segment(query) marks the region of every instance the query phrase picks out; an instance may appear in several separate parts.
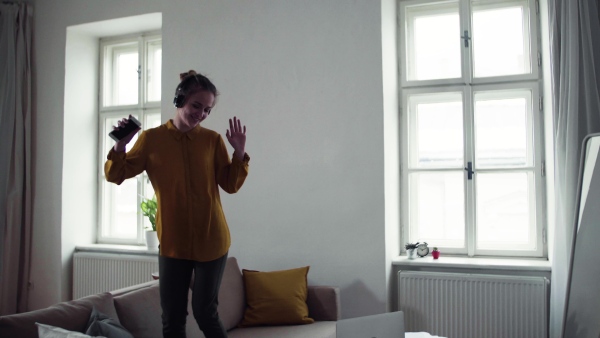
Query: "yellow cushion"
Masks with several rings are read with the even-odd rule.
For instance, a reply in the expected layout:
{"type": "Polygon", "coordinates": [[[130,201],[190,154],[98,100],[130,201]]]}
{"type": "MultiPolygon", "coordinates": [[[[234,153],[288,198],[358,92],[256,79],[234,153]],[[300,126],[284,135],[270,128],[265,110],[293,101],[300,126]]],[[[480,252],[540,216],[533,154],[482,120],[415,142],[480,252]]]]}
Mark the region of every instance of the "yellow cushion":
{"type": "Polygon", "coordinates": [[[240,327],[263,325],[284,325],[305,324],[314,323],[313,319],[309,317],[308,308],[306,303],[307,295],[307,277],[309,266],[305,267],[280,271],[264,272],[242,269],[245,288],[247,306],[240,327]]]}

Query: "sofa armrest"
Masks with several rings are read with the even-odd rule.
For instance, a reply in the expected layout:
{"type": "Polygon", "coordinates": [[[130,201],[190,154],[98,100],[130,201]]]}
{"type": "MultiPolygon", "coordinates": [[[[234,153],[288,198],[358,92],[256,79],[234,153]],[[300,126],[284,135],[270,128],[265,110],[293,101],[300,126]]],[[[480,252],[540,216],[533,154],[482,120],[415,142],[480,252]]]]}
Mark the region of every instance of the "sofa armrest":
{"type": "Polygon", "coordinates": [[[35,323],[37,322],[62,328],[71,331],[84,332],[94,306],[101,312],[118,321],[118,316],[113,303],[113,298],[111,294],[107,293],[101,293],[66,302],[62,302],[46,308],[23,313],[4,316],[0,316],[0,337],[38,338],[38,329],[35,323]]]}
{"type": "Polygon", "coordinates": [[[336,321],[341,319],[341,311],[339,289],[338,287],[326,286],[310,286],[309,284],[308,289],[307,304],[309,311],[309,316],[317,321],[336,321]]]}

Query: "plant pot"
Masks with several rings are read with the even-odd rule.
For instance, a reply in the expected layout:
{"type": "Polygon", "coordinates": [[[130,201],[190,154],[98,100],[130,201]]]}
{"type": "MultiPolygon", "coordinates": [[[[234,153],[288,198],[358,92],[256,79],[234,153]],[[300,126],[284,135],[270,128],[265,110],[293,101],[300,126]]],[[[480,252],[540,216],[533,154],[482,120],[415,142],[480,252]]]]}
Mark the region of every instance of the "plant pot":
{"type": "Polygon", "coordinates": [[[432,251],[433,260],[434,259],[438,259],[440,255],[440,251],[432,251]]]}
{"type": "Polygon", "coordinates": [[[147,231],[145,232],[146,242],[147,249],[153,251],[158,251],[159,249],[159,242],[158,238],[157,233],[156,231],[147,231]]]}
{"type": "Polygon", "coordinates": [[[407,255],[408,259],[415,259],[416,257],[416,249],[407,249],[407,255]]]}

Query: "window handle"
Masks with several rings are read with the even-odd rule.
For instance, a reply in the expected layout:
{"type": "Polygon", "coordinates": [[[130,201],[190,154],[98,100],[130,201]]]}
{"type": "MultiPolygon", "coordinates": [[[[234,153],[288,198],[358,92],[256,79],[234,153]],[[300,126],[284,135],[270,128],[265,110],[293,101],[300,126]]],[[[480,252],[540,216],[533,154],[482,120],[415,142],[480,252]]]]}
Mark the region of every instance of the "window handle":
{"type": "Polygon", "coordinates": [[[464,168],[465,171],[466,169],[468,176],[468,180],[472,180],[472,179],[474,172],[472,169],[472,162],[468,162],[467,167],[464,168]]]}
{"type": "Polygon", "coordinates": [[[469,40],[471,40],[471,37],[469,37],[469,33],[468,30],[464,30],[464,35],[461,35],[461,38],[464,39],[464,43],[465,47],[469,47],[469,40]]]}

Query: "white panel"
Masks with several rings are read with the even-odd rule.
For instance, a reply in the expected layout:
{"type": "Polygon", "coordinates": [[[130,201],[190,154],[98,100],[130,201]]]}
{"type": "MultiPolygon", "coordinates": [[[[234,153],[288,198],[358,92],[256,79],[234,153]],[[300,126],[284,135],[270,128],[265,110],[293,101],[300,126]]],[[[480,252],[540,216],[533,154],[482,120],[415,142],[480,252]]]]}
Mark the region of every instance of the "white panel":
{"type": "Polygon", "coordinates": [[[101,253],[81,252],[77,252],[74,256],[73,279],[73,299],[84,297],[90,295],[114,290],[134,285],[152,280],[152,273],[158,271],[158,257],[156,256],[101,253]]]}
{"type": "Polygon", "coordinates": [[[399,310],[404,311],[406,331],[423,331],[450,338],[501,338],[506,337],[519,338],[547,337],[548,305],[548,280],[544,277],[534,277],[418,272],[399,271],[398,278],[399,310]]]}

